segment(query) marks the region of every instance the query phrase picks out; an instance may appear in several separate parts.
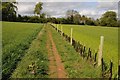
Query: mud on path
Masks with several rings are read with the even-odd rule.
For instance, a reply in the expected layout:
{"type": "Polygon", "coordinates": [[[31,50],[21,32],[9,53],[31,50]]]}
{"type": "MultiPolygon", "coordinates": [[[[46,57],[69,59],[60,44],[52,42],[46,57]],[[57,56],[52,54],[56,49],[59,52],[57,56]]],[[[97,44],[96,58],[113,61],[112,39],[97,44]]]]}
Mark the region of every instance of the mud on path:
{"type": "Polygon", "coordinates": [[[48,34],[46,47],[48,51],[49,67],[49,72],[50,78],[67,78],[65,70],[63,64],[61,60],[61,58],[58,52],[55,44],[53,40],[52,34],[50,29],[47,29],[47,34],[48,34]]]}

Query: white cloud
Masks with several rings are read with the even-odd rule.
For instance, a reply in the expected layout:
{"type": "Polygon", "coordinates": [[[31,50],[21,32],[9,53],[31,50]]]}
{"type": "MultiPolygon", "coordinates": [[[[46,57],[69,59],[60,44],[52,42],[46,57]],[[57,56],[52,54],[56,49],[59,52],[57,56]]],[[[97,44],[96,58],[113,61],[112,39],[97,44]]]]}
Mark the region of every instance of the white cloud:
{"type": "Polygon", "coordinates": [[[113,9],[113,10],[118,8],[118,3],[116,2],[98,2],[98,4],[97,8],[100,9],[100,8],[103,9],[113,9]]]}
{"type": "MultiPolygon", "coordinates": [[[[76,11],[80,12],[81,15],[84,15],[95,18],[99,18],[102,14],[108,10],[112,10],[113,11],[118,12],[116,7],[118,6],[114,3],[115,4],[108,2],[100,2],[102,3],[98,2],[100,3],[94,2],[44,2],[43,4],[43,8],[42,12],[44,12],[48,15],[56,17],[64,17],[66,13],[67,10],[71,9],[78,10],[76,11]]],[[[27,14],[25,15],[33,15],[34,5],[35,7],[36,2],[19,2],[18,5],[18,13],[23,15],[27,14]]],[[[53,1],[55,0],[50,0],[53,1]]]]}
{"type": "MultiPolygon", "coordinates": [[[[91,2],[88,0],[17,0],[17,2],[40,2],[38,1],[43,2],[91,2]]],[[[92,0],[90,1],[94,1],[96,0],[92,0]]]]}
{"type": "Polygon", "coordinates": [[[29,2],[19,2],[17,6],[18,7],[18,11],[16,11],[20,14],[33,14],[34,6],[36,3],[31,2],[27,3],[29,2]]]}
{"type": "Polygon", "coordinates": [[[69,10],[69,9],[76,9],[77,7],[80,6],[80,3],[75,3],[76,5],[73,4],[73,3],[70,3],[70,2],[65,2],[63,3],[63,2],[54,2],[54,3],[50,3],[48,2],[43,4],[43,7],[44,7],[43,12],[47,13],[48,14],[52,16],[57,16],[58,17],[58,16],[62,16],[62,17],[65,16],[67,10],[69,10]],[[59,15],[57,16],[57,15],[59,15]],[[66,6],[67,5],[67,6],[66,6]]]}
{"type": "Polygon", "coordinates": [[[89,9],[85,9],[79,12],[81,15],[97,15],[97,12],[94,10],[89,10],[91,9],[87,10],[89,9]]]}
{"type": "Polygon", "coordinates": [[[38,1],[47,2],[118,2],[120,0],[16,0],[19,2],[40,2],[38,1]]]}
{"type": "Polygon", "coordinates": [[[119,0],[96,0],[99,2],[119,2],[119,0]]]}
{"type": "Polygon", "coordinates": [[[83,15],[97,19],[98,18],[103,14],[103,11],[100,11],[96,9],[85,9],[79,12],[82,16],[83,15]]]}

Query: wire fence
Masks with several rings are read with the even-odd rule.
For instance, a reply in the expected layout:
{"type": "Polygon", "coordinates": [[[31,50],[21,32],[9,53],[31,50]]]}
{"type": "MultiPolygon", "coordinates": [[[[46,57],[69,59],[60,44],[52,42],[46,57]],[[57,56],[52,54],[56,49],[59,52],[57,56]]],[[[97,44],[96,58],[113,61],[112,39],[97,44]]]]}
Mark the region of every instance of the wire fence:
{"type": "MultiPolygon", "coordinates": [[[[93,54],[92,49],[85,46],[78,41],[76,41],[73,37],[72,40],[72,45],[76,51],[77,52],[78,52],[83,59],[90,60],[90,62],[94,65],[92,66],[97,67],[98,61],[97,60],[98,52],[94,53],[93,54]]],[[[113,63],[111,59],[108,67],[104,60],[105,59],[101,58],[101,77],[104,78],[109,78],[111,80],[112,78],[112,76],[113,74],[112,75],[113,63]]],[[[60,30],[56,27],[54,25],[50,24],[64,39],[65,40],[70,43],[71,43],[71,37],[60,30]]]]}

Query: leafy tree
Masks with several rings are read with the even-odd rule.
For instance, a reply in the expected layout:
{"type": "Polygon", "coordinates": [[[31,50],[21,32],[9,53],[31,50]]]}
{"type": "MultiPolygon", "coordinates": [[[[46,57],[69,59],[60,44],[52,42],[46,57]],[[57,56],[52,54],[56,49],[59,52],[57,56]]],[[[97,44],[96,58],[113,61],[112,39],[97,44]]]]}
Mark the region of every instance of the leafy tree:
{"type": "Polygon", "coordinates": [[[69,23],[73,23],[74,21],[73,22],[74,17],[73,19],[74,15],[78,12],[74,10],[68,10],[66,13],[67,18],[69,22],[69,23]]]}
{"type": "Polygon", "coordinates": [[[36,4],[34,9],[34,13],[40,16],[41,12],[41,10],[44,8],[42,7],[43,3],[41,2],[40,2],[36,4]]]}
{"type": "Polygon", "coordinates": [[[24,16],[22,17],[23,21],[24,22],[29,22],[30,17],[28,16],[24,16]]]}
{"type": "Polygon", "coordinates": [[[78,11],[74,10],[68,10],[66,13],[67,19],[67,23],[74,24],[80,24],[81,20],[80,22],[81,16],[78,11]]]}
{"type": "Polygon", "coordinates": [[[5,21],[16,21],[16,14],[17,6],[15,6],[16,2],[2,2],[2,20],[5,21]]]}
{"type": "Polygon", "coordinates": [[[94,25],[94,22],[91,18],[87,18],[86,20],[86,24],[89,25],[94,25]]]}
{"type": "Polygon", "coordinates": [[[57,18],[57,23],[62,24],[66,24],[67,23],[67,19],[63,18],[57,18]]]}
{"type": "Polygon", "coordinates": [[[120,27],[120,20],[118,20],[118,27],[120,27]]]}
{"type": "Polygon", "coordinates": [[[100,24],[103,26],[111,26],[112,27],[117,26],[117,20],[116,16],[117,16],[116,12],[112,11],[108,11],[104,13],[100,19],[100,24]]]}
{"type": "Polygon", "coordinates": [[[19,14],[18,13],[17,21],[22,22],[23,20],[22,16],[19,14]]]}
{"type": "Polygon", "coordinates": [[[75,24],[80,24],[81,16],[78,12],[74,15],[74,16],[73,20],[75,24]]]}
{"type": "Polygon", "coordinates": [[[98,19],[97,18],[94,22],[95,27],[96,26],[99,26],[100,24],[100,20],[98,19]]]}
{"type": "Polygon", "coordinates": [[[40,18],[37,16],[31,16],[28,22],[37,23],[41,22],[40,21],[40,18]]]}
{"type": "Polygon", "coordinates": [[[81,17],[81,24],[86,24],[87,17],[84,15],[81,17]]]}
{"type": "Polygon", "coordinates": [[[40,18],[45,18],[45,15],[47,14],[43,13],[40,15],[40,18]]]}

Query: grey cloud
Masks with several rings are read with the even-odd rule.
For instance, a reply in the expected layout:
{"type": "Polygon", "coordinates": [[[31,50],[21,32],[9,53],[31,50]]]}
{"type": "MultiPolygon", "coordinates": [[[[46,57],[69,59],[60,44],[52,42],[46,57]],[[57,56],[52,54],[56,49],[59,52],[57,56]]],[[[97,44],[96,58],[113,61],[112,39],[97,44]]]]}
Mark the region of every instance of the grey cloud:
{"type": "Polygon", "coordinates": [[[44,3],[43,8],[44,6],[43,12],[47,12],[46,13],[51,15],[52,16],[57,15],[61,15],[65,16],[67,10],[72,9],[79,11],[78,10],[85,7],[83,3],[84,2],[63,2],[65,3],[61,2],[47,2],[49,3],[44,3]]]}
{"type": "MultiPolygon", "coordinates": [[[[39,1],[46,2],[93,2],[97,1],[102,2],[118,2],[120,0],[90,0],[92,1],[88,0],[17,0],[15,1],[22,2],[35,2],[39,1]]],[[[10,1],[8,0],[3,0],[6,1],[10,1]]]]}
{"type": "MultiPolygon", "coordinates": [[[[43,8],[42,12],[46,13],[48,15],[56,17],[64,17],[66,13],[67,10],[72,9],[76,10],[81,13],[85,13],[84,12],[82,12],[86,10],[87,12],[86,11],[85,15],[90,17],[97,18],[103,14],[103,12],[105,12],[107,10],[117,10],[117,6],[116,3],[112,4],[109,2],[104,2],[104,4],[103,4],[99,2],[100,3],[94,2],[44,2],[43,4],[43,8]]],[[[34,8],[34,7],[36,3],[37,2],[21,2],[20,4],[19,2],[18,9],[18,13],[23,14],[21,15],[27,14],[31,14],[32,16],[34,8]]]]}
{"type": "Polygon", "coordinates": [[[24,15],[25,14],[33,14],[34,6],[36,3],[34,2],[19,2],[17,6],[18,8],[18,9],[17,13],[20,14],[24,15]]]}
{"type": "Polygon", "coordinates": [[[109,10],[109,9],[113,10],[118,9],[118,2],[99,2],[97,8],[100,9],[104,9],[109,10]]]}

